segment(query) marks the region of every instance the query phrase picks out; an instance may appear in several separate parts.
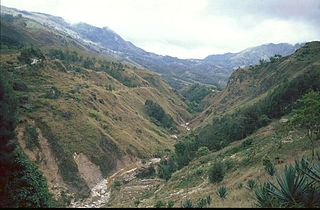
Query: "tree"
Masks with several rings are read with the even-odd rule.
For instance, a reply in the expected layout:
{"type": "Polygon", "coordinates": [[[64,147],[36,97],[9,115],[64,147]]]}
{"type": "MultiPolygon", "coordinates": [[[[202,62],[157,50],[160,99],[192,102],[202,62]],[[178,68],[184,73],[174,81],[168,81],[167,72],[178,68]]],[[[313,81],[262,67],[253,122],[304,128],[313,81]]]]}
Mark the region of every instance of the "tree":
{"type": "Polygon", "coordinates": [[[214,164],[209,170],[208,177],[209,175],[209,181],[212,183],[218,183],[222,181],[225,175],[225,172],[224,167],[222,163],[223,162],[215,162],[214,164]]]}
{"type": "Polygon", "coordinates": [[[297,108],[293,110],[294,114],[294,117],[293,117],[291,122],[293,126],[298,127],[305,129],[306,129],[307,136],[311,143],[312,149],[312,158],[314,158],[314,150],[315,146],[314,144],[314,140],[316,140],[320,132],[320,93],[315,91],[310,91],[309,93],[305,94],[302,98],[298,100],[298,108],[297,108]]]}

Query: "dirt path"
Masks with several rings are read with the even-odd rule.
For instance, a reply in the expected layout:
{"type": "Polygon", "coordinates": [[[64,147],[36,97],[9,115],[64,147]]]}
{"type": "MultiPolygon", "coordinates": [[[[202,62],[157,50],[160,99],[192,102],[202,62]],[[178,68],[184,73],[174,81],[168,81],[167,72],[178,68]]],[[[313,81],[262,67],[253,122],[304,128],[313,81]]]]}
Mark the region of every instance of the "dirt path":
{"type": "Polygon", "coordinates": [[[71,202],[70,206],[68,207],[77,208],[99,208],[105,205],[109,202],[111,191],[111,187],[113,183],[118,176],[122,176],[129,173],[133,173],[137,168],[135,164],[132,165],[126,168],[121,169],[109,177],[105,179],[103,179],[95,186],[91,189],[91,192],[89,197],[83,201],[71,202]]]}

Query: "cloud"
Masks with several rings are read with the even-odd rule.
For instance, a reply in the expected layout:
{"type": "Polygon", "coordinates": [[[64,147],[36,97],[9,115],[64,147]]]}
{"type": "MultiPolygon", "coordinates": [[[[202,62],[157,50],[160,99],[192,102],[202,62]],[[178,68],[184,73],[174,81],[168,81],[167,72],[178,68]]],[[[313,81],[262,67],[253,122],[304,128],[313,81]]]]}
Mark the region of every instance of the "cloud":
{"type": "Polygon", "coordinates": [[[125,39],[146,50],[160,54],[176,56],[182,58],[203,58],[210,54],[239,51],[245,48],[271,42],[276,43],[284,42],[293,43],[320,39],[320,30],[318,24],[320,20],[320,0],[245,0],[241,1],[235,0],[120,0],[45,0],[2,0],[2,4],[22,9],[47,13],[60,16],[72,22],[86,22],[100,27],[107,26],[125,39]]]}

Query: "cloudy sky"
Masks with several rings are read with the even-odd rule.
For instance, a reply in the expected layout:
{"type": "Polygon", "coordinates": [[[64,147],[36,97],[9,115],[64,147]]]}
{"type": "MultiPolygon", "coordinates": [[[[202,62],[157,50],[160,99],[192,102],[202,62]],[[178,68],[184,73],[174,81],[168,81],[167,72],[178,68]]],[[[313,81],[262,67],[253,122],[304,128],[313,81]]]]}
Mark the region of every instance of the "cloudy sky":
{"type": "Polygon", "coordinates": [[[101,27],[107,26],[125,39],[146,50],[164,55],[169,55],[184,58],[203,58],[210,54],[241,51],[246,48],[266,43],[279,43],[283,42],[294,43],[315,40],[320,40],[320,0],[191,0],[1,0],[2,5],[30,11],[35,11],[60,16],[71,23],[84,22],[101,27]]]}

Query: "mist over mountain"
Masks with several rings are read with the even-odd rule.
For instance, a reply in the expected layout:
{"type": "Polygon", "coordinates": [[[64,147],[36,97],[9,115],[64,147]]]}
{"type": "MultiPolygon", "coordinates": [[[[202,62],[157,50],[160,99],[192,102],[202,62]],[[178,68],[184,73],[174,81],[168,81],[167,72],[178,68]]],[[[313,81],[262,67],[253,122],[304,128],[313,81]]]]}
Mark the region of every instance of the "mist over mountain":
{"type": "Polygon", "coordinates": [[[88,47],[100,53],[111,55],[135,64],[141,67],[147,68],[161,74],[174,88],[179,89],[184,85],[196,82],[212,85],[220,87],[224,87],[227,83],[227,79],[235,68],[258,64],[260,59],[267,59],[276,54],[284,56],[291,54],[297,49],[304,45],[298,44],[293,45],[285,43],[273,44],[272,43],[246,49],[238,53],[229,53],[218,55],[210,55],[203,59],[180,59],[175,57],[158,55],[154,53],[146,51],[125,40],[111,30],[106,27],[102,28],[96,27],[85,23],[71,24],[67,23],[60,17],[39,13],[26,12],[15,9],[2,6],[1,12],[15,15],[19,14],[32,19],[46,26],[48,26],[60,31],[78,40],[88,47]]]}
{"type": "Polygon", "coordinates": [[[256,207],[267,208],[320,207],[320,41],[293,44],[283,43],[269,43],[245,49],[239,52],[209,55],[203,59],[185,59],[148,52],[123,38],[109,27],[97,27],[83,22],[70,24],[62,18],[43,13],[23,11],[1,5],[0,30],[0,208],[58,208],[62,207],[77,208],[153,208],[256,207]]]}

